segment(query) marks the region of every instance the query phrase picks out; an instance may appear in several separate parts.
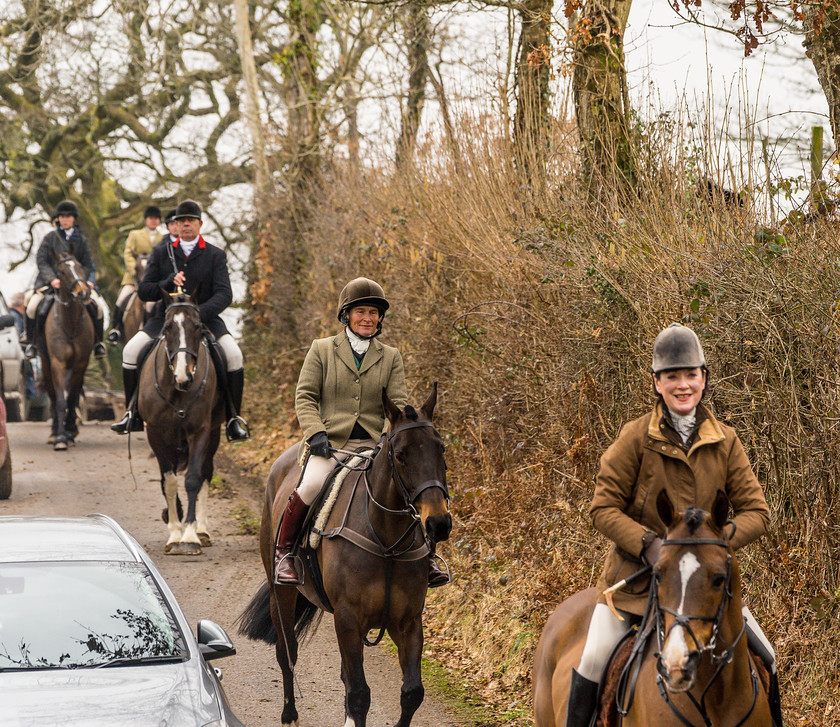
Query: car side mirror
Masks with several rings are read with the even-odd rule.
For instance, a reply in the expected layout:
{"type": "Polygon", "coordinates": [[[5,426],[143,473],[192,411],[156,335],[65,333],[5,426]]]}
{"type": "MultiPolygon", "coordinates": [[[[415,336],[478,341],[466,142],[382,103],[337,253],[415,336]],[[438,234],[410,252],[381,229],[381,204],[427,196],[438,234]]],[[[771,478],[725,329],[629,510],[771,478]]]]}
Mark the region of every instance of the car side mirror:
{"type": "Polygon", "coordinates": [[[15,317],[11,314],[0,315],[0,329],[5,329],[11,327],[15,325],[15,317]]]}
{"type": "Polygon", "coordinates": [[[216,623],[210,620],[199,620],[197,626],[197,639],[200,651],[206,661],[231,656],[236,654],[236,650],[232,642],[223,628],[216,623]]]}

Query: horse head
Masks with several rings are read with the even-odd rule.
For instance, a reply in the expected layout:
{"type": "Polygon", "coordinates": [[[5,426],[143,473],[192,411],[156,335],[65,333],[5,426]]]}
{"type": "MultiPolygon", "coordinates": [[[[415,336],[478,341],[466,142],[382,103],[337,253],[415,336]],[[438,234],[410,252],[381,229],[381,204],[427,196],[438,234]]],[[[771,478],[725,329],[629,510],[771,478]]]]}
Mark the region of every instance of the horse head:
{"type": "Polygon", "coordinates": [[[73,299],[86,304],[90,299],[90,287],[85,279],[84,269],[75,257],[67,252],[61,252],[54,256],[53,261],[55,272],[61,284],[61,288],[73,299]]]}
{"type": "Polygon", "coordinates": [[[193,297],[182,292],[171,294],[164,290],[163,297],[165,309],[164,327],[162,332],[169,367],[174,379],[176,389],[182,391],[189,389],[194,377],[198,359],[198,354],[202,339],[202,325],[198,307],[193,301],[193,297]]]}
{"type": "Polygon", "coordinates": [[[704,652],[711,652],[713,662],[727,656],[727,650],[721,655],[715,654],[723,623],[733,598],[733,583],[739,584],[737,566],[733,560],[728,535],[723,531],[728,519],[729,500],[719,489],[710,513],[698,508],[690,507],[681,514],[677,513],[666,491],[662,489],[657,498],[657,511],[667,530],[660,556],[654,567],[654,584],[660,645],[657,669],[670,692],[686,692],[694,686],[704,652]]]}
{"type": "Polygon", "coordinates": [[[137,255],[134,272],[135,284],[137,287],[142,280],[146,270],[149,256],[145,254],[137,255]]]}
{"type": "Polygon", "coordinates": [[[390,423],[390,431],[387,441],[392,467],[394,481],[402,489],[405,499],[418,511],[425,534],[435,542],[448,539],[452,524],[449,508],[449,496],[446,484],[446,465],[444,455],[444,443],[432,422],[438,388],[436,382],[429,396],[419,412],[410,405],[401,410],[394,404],[383,388],[383,404],[390,423]]]}

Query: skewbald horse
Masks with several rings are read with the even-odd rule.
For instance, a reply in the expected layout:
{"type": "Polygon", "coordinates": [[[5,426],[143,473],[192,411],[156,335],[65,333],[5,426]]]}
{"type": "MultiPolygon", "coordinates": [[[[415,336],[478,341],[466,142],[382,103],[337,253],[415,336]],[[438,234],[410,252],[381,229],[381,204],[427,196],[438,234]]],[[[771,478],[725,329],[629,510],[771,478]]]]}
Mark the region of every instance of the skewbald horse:
{"type": "MultiPolygon", "coordinates": [[[[717,727],[766,727],[772,723],[767,696],[747,644],[745,620],[742,611],[740,572],[726,533],[729,503],[724,493],[719,491],[710,514],[695,507],[678,514],[664,489],[657,496],[657,511],[668,532],[653,572],[651,604],[648,617],[653,619],[651,636],[639,657],[641,663],[630,704],[626,694],[620,706],[627,713],[617,722],[626,727],[684,727],[688,725],[713,725],[717,727]]],[[[532,673],[535,722],[538,727],[560,727],[565,725],[571,672],[579,663],[592,611],[599,594],[594,588],[577,593],[559,605],[546,624],[537,649],[532,673]]]]}
{"type": "Polygon", "coordinates": [[[402,411],[383,393],[383,401],[391,432],[381,442],[368,469],[349,473],[323,531],[334,535],[322,538],[317,554],[328,604],[323,602],[308,576],[300,586],[274,584],[275,533],[288,499],[299,481],[301,470],[297,462],[297,445],[285,451],[275,462],[268,477],[260,535],[261,553],[267,581],[240,618],[240,633],[273,644],[283,676],[284,704],[280,722],[283,727],[295,727],[299,724],[294,691],[294,671],[299,642],[319,610],[332,610],[342,665],[341,676],[345,686],[345,727],[365,727],[371,699],[363,668],[363,644],[374,645],[365,639],[370,629],[386,629],[397,647],[403,676],[400,718],[395,727],[408,727],[425,694],[421,679],[422,617],[429,575],[426,537],[436,542],[447,539],[451,530],[443,441],[432,423],[437,385],[419,411],[408,405],[402,411]]]}

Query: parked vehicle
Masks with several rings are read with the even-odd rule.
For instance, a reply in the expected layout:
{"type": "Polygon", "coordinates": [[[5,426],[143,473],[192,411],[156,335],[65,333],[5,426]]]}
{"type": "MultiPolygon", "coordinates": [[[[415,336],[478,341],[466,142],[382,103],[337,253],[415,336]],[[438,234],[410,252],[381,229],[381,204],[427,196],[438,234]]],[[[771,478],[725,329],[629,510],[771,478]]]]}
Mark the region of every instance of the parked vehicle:
{"type": "Polygon", "coordinates": [[[3,727],[109,725],[203,727],[242,727],[242,723],[232,714],[220,682],[221,674],[207,662],[237,653],[224,629],[212,621],[199,620],[196,637],[160,572],[137,541],[107,515],[93,515],[86,517],[0,517],[0,699],[3,727]]]}
{"type": "MultiPolygon", "coordinates": [[[[6,428],[6,408],[1,397],[0,399],[0,500],[4,500],[10,497],[12,489],[12,466],[11,455],[6,428]]],[[[2,588],[2,581],[0,581],[0,588],[2,588]]]]}
{"type": "Polygon", "coordinates": [[[2,376],[0,376],[0,390],[6,405],[8,419],[13,422],[25,420],[27,403],[26,392],[26,363],[14,319],[4,298],[0,292],[0,362],[2,362],[2,376]]]}

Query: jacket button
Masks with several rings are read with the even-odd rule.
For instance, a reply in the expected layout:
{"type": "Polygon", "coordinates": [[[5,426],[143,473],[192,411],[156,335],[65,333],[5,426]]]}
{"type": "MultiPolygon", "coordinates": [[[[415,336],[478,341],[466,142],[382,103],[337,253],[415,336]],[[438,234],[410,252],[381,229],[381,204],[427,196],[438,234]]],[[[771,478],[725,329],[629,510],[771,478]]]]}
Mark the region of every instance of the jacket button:
{"type": "Polygon", "coordinates": [[[359,414],[357,410],[355,413],[354,411],[354,416],[357,417],[359,416],[359,414]]]}
{"type": "Polygon", "coordinates": [[[357,379],[359,378],[355,379],[355,383],[359,384],[357,383],[359,383],[359,379],[357,379]]]}
{"type": "Polygon", "coordinates": [[[667,451],[667,447],[666,445],[662,445],[661,447],[662,451],[667,451]]]}
{"type": "Polygon", "coordinates": [[[359,399],[359,395],[358,394],[354,396],[354,399],[358,400],[359,399]]]}

